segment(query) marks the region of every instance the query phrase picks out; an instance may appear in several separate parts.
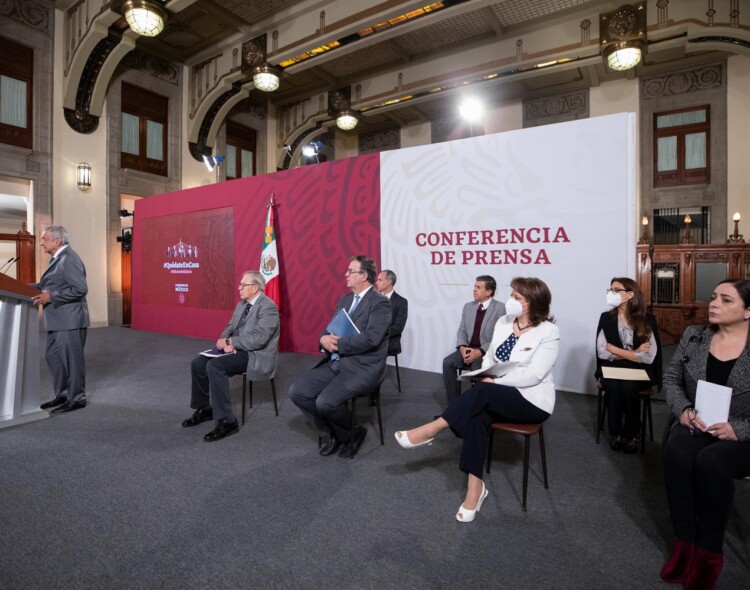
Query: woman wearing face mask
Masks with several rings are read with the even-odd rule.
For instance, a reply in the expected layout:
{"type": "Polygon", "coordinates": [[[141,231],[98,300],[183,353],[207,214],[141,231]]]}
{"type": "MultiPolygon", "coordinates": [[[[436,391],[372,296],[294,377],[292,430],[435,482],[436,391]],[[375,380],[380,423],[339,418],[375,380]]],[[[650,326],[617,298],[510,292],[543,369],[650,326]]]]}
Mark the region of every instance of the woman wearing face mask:
{"type": "Polygon", "coordinates": [[[490,349],[483,359],[482,368],[509,361],[514,364],[507,373],[495,379],[486,377],[463,394],[446,409],[440,418],[414,429],[395,433],[396,440],[404,448],[413,448],[431,444],[437,434],[449,427],[463,442],[459,465],[460,470],[468,475],[468,484],[465,498],[456,515],[459,522],[472,522],[488,494],[482,478],[491,424],[496,421],[523,423],[542,423],[552,414],[556,402],[552,371],[559,349],[559,330],[550,314],[551,294],[546,284],[541,279],[517,277],[511,281],[512,293],[506,304],[506,315],[500,318],[496,324],[490,349]]]}
{"type": "Polygon", "coordinates": [[[635,281],[625,277],[612,279],[606,301],[611,310],[601,314],[597,330],[597,367],[595,375],[606,393],[608,424],[611,450],[634,454],[639,450],[640,442],[638,435],[641,426],[639,414],[639,391],[648,386],[649,381],[634,381],[602,378],[602,367],[645,369],[652,384],[661,385],[661,368],[658,361],[658,328],[652,315],[646,313],[640,289],[635,281]]]}
{"type": "Polygon", "coordinates": [[[666,488],[675,540],[673,551],[659,574],[664,581],[675,583],[682,582],[686,590],[713,590],[722,568],[724,535],[733,503],[735,479],[750,476],[750,280],[730,279],[722,282],[715,288],[708,309],[708,326],[693,326],[687,328],[664,376],[664,384],[671,422],[662,456],[666,488]],[[700,380],[732,388],[727,421],[709,424],[708,419],[695,409],[697,391],[700,380]]]}

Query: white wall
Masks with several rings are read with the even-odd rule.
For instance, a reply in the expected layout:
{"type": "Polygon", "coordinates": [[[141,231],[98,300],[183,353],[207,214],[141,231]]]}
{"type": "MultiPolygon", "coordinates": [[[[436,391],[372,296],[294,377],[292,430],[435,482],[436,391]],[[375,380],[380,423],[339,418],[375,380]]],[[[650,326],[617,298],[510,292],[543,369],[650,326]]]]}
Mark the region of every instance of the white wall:
{"type": "MultiPolygon", "coordinates": [[[[54,73],[52,219],[52,223],[63,225],[68,230],[72,248],[79,253],[86,267],[89,292],[87,297],[92,327],[107,326],[107,266],[106,262],[107,200],[107,148],[106,137],[107,121],[105,108],[96,132],[84,136],[72,130],[64,120],[62,105],[64,57],[63,36],[63,13],[55,10],[55,62],[54,73]],[[79,191],[76,184],[76,171],[78,163],[86,161],[92,168],[92,190],[87,193],[79,191]]],[[[43,256],[42,265],[46,265],[47,257],[43,256]]]]}
{"type": "Polygon", "coordinates": [[[490,134],[522,129],[523,125],[522,108],[522,104],[521,100],[511,102],[507,102],[494,106],[487,110],[485,118],[485,134],[490,134]]]}
{"type": "Polygon", "coordinates": [[[401,148],[412,147],[422,145],[427,145],[431,143],[431,123],[428,121],[407,125],[401,128],[400,137],[401,148]]]}
{"type": "Polygon", "coordinates": [[[728,163],[727,202],[728,222],[727,226],[730,234],[734,229],[732,218],[733,212],[740,211],[742,218],[738,231],[745,236],[746,242],[750,242],[750,160],[750,81],[750,58],[742,56],[733,56],[728,59],[727,72],[727,88],[728,163]]]}

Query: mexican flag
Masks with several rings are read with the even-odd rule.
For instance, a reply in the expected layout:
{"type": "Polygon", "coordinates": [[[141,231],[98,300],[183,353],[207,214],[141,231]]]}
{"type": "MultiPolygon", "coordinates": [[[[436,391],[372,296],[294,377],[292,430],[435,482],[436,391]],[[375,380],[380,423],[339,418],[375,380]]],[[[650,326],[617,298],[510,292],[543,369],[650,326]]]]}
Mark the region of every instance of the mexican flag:
{"type": "Polygon", "coordinates": [[[265,294],[274,301],[280,310],[280,289],[279,264],[274,227],[274,205],[269,202],[264,232],[263,247],[261,255],[260,270],[266,281],[265,294]]]}

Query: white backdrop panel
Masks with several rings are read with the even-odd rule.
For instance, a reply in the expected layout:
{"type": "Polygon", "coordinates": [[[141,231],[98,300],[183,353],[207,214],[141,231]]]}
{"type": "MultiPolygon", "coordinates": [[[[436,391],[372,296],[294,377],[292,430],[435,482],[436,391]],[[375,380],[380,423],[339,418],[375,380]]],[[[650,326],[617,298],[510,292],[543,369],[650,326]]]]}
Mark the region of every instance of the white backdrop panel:
{"type": "Polygon", "coordinates": [[[409,316],[402,340],[403,351],[398,360],[402,366],[434,372],[442,371],[442,358],[454,349],[462,305],[471,300],[474,278],[482,273],[494,276],[498,284],[497,299],[504,302],[510,294],[509,281],[515,276],[536,276],[548,283],[553,297],[552,310],[561,331],[561,349],[554,373],[557,389],[579,392],[592,391],[595,330],[599,314],[605,310],[605,292],[613,276],[633,276],[635,265],[635,115],[621,114],[381,153],[381,208],[382,266],[398,273],[397,291],[409,300],[409,316]],[[530,259],[511,261],[514,249],[519,258],[524,250],[530,259]]]}

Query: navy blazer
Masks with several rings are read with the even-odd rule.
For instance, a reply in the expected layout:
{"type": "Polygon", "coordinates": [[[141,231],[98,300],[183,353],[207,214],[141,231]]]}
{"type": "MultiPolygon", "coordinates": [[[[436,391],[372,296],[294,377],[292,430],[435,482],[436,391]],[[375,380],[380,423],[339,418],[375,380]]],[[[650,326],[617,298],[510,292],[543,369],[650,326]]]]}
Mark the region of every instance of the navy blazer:
{"type": "MultiPolygon", "coordinates": [[[[374,391],[380,384],[385,376],[388,347],[388,332],[391,321],[391,313],[389,299],[378,292],[372,286],[351,314],[351,319],[361,333],[339,338],[338,347],[340,376],[345,380],[344,386],[352,393],[364,394],[374,391]]],[[[338,300],[336,312],[342,308],[348,311],[353,301],[354,295],[351,292],[338,300]]],[[[324,350],[325,356],[318,365],[329,361],[330,353],[324,350]]],[[[323,335],[328,334],[324,329],[323,335]]]]}
{"type": "Polygon", "coordinates": [[[89,314],[86,297],[88,291],[85,267],[79,255],[68,246],[57,256],[51,259],[51,263],[42,275],[39,283],[33,284],[37,288],[50,294],[51,302],[44,307],[44,317],[46,329],[49,332],[87,328],[90,324],[89,314]]]}

